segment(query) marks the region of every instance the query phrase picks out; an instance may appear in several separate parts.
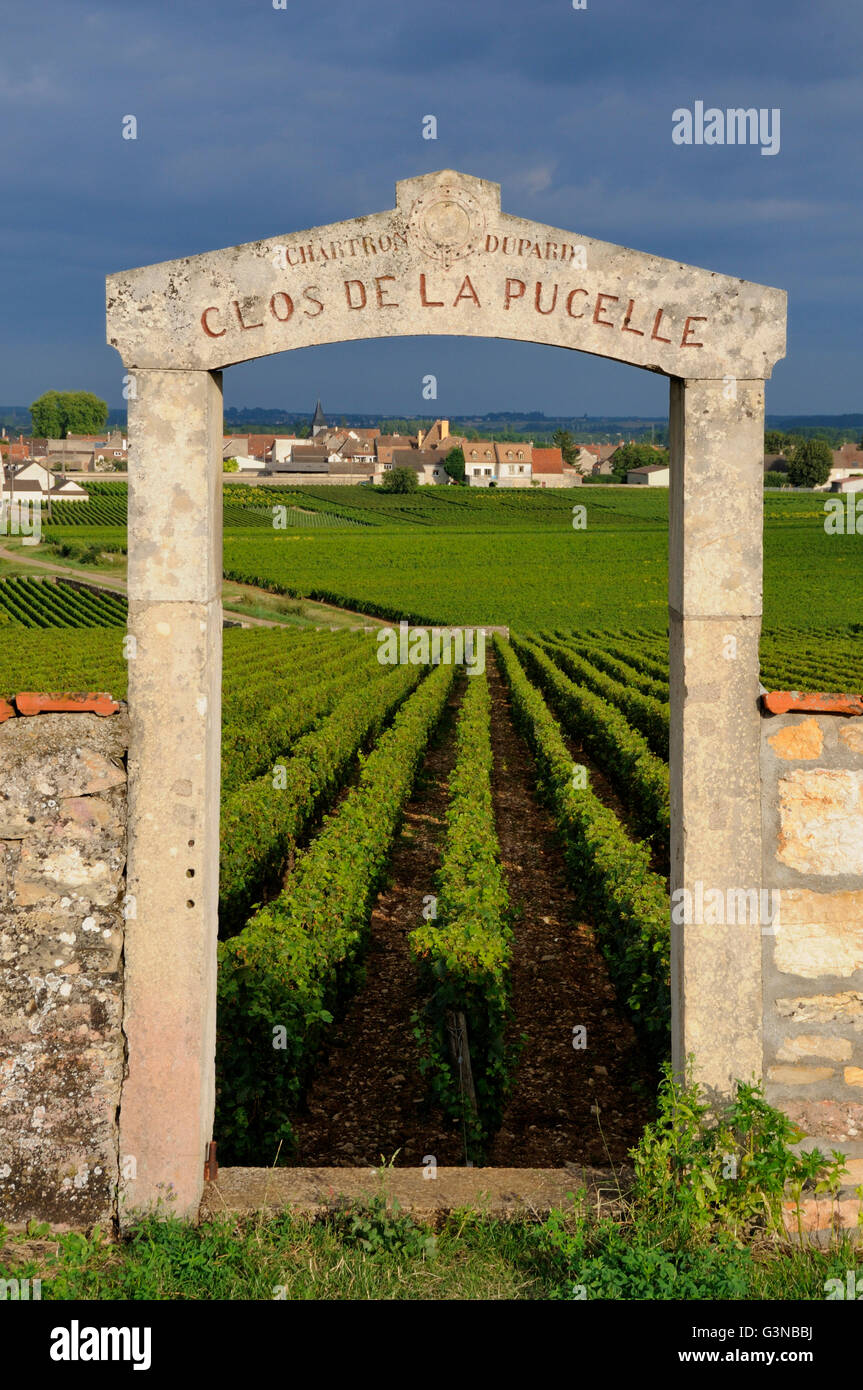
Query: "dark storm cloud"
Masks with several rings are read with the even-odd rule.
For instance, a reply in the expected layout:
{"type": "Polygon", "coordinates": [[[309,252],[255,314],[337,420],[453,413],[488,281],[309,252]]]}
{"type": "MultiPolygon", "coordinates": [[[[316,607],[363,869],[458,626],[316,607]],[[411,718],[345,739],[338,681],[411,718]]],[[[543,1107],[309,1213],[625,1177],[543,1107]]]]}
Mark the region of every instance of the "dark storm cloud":
{"type": "MultiPolygon", "coordinates": [[[[47,387],[88,386],[120,404],[121,364],[104,342],[103,279],[109,271],[311,226],[392,206],[396,178],[449,166],[498,181],[508,211],[790,290],[789,360],[778,367],[767,398],[770,411],[859,409],[861,11],[847,2],[682,4],[679,0],[590,0],[583,12],[560,0],[521,5],[407,0],[273,7],[270,0],[113,6],[52,2],[6,16],[0,68],[0,118],[2,122],[4,313],[0,400],[22,404],[47,387]],[[672,111],[694,103],[781,109],[781,151],[773,158],[752,147],[680,147],[671,142],[672,111]],[[422,141],[421,120],[429,112],[438,119],[439,140],[422,141]],[[138,118],[139,140],[120,138],[125,114],[138,118]]],[[[511,406],[595,413],[629,410],[662,413],[666,398],[662,380],[575,354],[511,344],[428,339],[328,347],[236,369],[226,377],[227,402],[306,407],[319,391],[337,408],[419,412],[421,376],[436,372],[443,413],[511,406]]]]}

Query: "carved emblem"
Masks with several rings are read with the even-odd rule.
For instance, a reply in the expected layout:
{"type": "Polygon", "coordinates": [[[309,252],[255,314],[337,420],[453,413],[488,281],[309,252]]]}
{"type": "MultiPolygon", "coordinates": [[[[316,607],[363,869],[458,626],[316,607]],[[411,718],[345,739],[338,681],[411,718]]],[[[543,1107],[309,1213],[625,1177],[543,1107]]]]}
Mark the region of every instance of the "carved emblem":
{"type": "Polygon", "coordinates": [[[456,261],[472,254],[485,232],[485,218],[482,207],[472,194],[458,186],[443,184],[415,200],[408,221],[408,229],[412,240],[425,254],[441,262],[447,269],[456,261]]]}

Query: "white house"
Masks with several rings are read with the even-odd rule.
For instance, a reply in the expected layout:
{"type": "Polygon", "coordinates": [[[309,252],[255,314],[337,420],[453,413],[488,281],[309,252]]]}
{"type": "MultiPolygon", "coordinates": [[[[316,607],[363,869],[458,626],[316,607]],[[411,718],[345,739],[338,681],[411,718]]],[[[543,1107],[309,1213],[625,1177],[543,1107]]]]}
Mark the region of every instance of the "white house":
{"type": "Polygon", "coordinates": [[[0,473],[0,497],[7,499],[17,496],[21,498],[37,498],[50,497],[58,500],[79,501],[89,501],[89,495],[77,482],[54,475],[41,464],[32,462],[13,474],[6,470],[0,473]]]}
{"type": "Polygon", "coordinates": [[[45,494],[51,491],[57,479],[55,474],[42,464],[32,460],[19,469],[14,475],[14,485],[17,491],[19,483],[28,483],[33,482],[37,483],[41,491],[45,494]]]}
{"type": "Polygon", "coordinates": [[[309,445],[309,439],[303,439],[299,437],[276,437],[274,439],[271,463],[290,462],[293,448],[298,445],[309,445]]]}
{"type": "Polygon", "coordinates": [[[85,502],[89,500],[89,495],[75,480],[68,479],[58,482],[50,491],[50,496],[58,500],[71,501],[81,501],[85,502]]]}
{"type": "MultiPolygon", "coordinates": [[[[851,478],[863,470],[863,450],[852,443],[845,443],[840,449],[832,450],[832,466],[826,483],[821,485],[818,490],[832,489],[835,483],[851,478]]],[[[849,489],[853,491],[858,489],[849,489]]]]}
{"type": "Polygon", "coordinates": [[[670,482],[670,468],[666,465],[657,464],[644,466],[628,471],[626,480],[628,484],[633,484],[668,487],[670,482]]]}

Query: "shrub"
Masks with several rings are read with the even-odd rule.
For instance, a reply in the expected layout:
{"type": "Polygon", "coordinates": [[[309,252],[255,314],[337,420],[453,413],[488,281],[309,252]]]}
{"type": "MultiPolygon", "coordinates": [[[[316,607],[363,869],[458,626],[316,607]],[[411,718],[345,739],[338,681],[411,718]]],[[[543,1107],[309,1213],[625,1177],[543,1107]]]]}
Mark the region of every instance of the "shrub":
{"type": "Polygon", "coordinates": [[[656,1056],[666,1054],[670,1040],[670,906],[665,881],[651,870],[648,848],[631,840],[613,812],[601,803],[590,788],[573,785],[573,763],[559,727],[540,694],[529,682],[510,644],[495,635],[495,645],[512,699],[513,716],[536,759],[538,789],[552,810],[563,844],[572,883],[581,903],[598,928],[597,938],[620,996],[633,1017],[636,1028],[656,1056]]]}
{"type": "Polygon", "coordinates": [[[507,1055],[504,1038],[508,1010],[511,930],[507,922],[508,899],[495,828],[491,781],[490,698],[486,676],[470,677],[458,719],[456,762],[450,779],[446,839],[437,884],[436,916],[410,934],[410,946],[418,960],[427,1001],[424,1013],[415,1017],[415,1033],[424,1056],[420,1069],[431,1077],[434,1091],[448,1113],[460,1120],[477,1151],[498,1123],[513,1058],[507,1055]],[[464,1015],[476,1101],[476,1113],[465,1096],[457,1056],[456,1015],[464,1015]]]}
{"type": "Polygon", "coordinates": [[[411,467],[396,467],[386,474],[380,485],[380,491],[387,493],[409,493],[417,491],[419,486],[417,474],[411,467]]]}
{"type": "Polygon", "coordinates": [[[543,646],[554,661],[568,676],[608,701],[621,711],[631,725],[643,734],[652,752],[661,759],[667,761],[669,744],[669,704],[632,688],[599,669],[587,657],[568,650],[562,644],[546,641],[543,646]]]}
{"type": "Polygon", "coordinates": [[[623,714],[606,700],[572,681],[560,671],[543,651],[533,643],[513,638],[513,645],[567,727],[597,761],[619,793],[631,802],[642,833],[651,840],[660,852],[667,854],[670,831],[669,786],[668,768],[650,749],[644,737],[630,726],[623,714]]]}
{"type": "Polygon", "coordinates": [[[239,929],[267,883],[272,882],[283,870],[296,843],[317,812],[345,780],[365,739],[379,731],[390,715],[419,682],[420,667],[397,667],[386,680],[346,694],[320,726],[299,740],[284,765],[284,784],[276,788],[270,773],[233,792],[223,802],[221,822],[220,907],[220,933],[226,937],[239,929]]]}
{"type": "Polygon", "coordinates": [[[454,666],[438,666],[413,695],[365,762],[357,784],[299,860],[281,895],[252,918],[243,931],[219,947],[217,1072],[218,1084],[216,1135],[233,1162],[259,1163],[275,1154],[278,1145],[291,1142],[290,1113],[300,1099],[313,1062],[337,1006],[356,982],[370,915],[404,805],[409,796],[428,739],[443,710],[454,675],[454,666]]]}
{"type": "Polygon", "coordinates": [[[782,1231],[781,1204],[788,1197],[799,1202],[805,1188],[816,1194],[839,1191],[844,1162],[843,1155],[834,1151],[831,1162],[817,1149],[798,1155],[789,1147],[803,1136],[786,1116],[768,1104],[759,1085],[737,1082],[731,1101],[708,1100],[689,1076],[685,1082],[677,1081],[666,1061],[659,1090],[657,1119],[648,1125],[634,1153],[635,1178],[631,1197],[642,1213],[660,1229],[691,1233],[721,1226],[736,1236],[748,1236],[756,1226],[782,1231]]]}

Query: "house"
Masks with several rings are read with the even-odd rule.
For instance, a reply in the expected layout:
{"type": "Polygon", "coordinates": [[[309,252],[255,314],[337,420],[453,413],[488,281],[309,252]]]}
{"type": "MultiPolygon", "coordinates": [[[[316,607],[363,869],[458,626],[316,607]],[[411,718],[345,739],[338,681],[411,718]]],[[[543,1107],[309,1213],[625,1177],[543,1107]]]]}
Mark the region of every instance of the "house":
{"type": "Polygon", "coordinates": [[[425,435],[418,431],[417,442],[418,447],[437,450],[443,448],[447,454],[460,441],[449,434],[449,421],[445,419],[437,419],[425,435]]]}
{"type": "Polygon", "coordinates": [[[248,436],[223,436],[222,455],[222,460],[224,461],[229,458],[238,458],[242,456],[246,457],[250,456],[248,436]]]}
{"type": "Polygon", "coordinates": [[[533,444],[506,442],[494,442],[494,450],[497,482],[500,487],[530,486],[532,477],[533,444]]]}
{"type": "Polygon", "coordinates": [[[65,501],[79,501],[88,502],[89,494],[76,481],[69,479],[63,479],[50,489],[50,497],[65,501]]]}
{"type": "Polygon", "coordinates": [[[532,475],[534,482],[538,482],[541,487],[567,487],[582,485],[582,476],[578,470],[565,464],[560,448],[533,448],[532,475]]]}
{"type": "MultiPolygon", "coordinates": [[[[266,477],[283,479],[298,483],[325,483],[330,481],[329,451],[319,438],[316,442],[302,440],[292,445],[287,457],[273,457],[265,470],[266,477]]],[[[274,446],[274,456],[278,452],[274,446]]]]}
{"type": "Polygon", "coordinates": [[[834,480],[830,486],[830,490],[835,493],[849,493],[863,491],[863,474],[854,474],[845,478],[834,480]]]}
{"type": "Polygon", "coordinates": [[[246,455],[262,464],[267,464],[271,459],[275,441],[275,437],[271,435],[253,434],[248,436],[246,455]]]}
{"type": "Polygon", "coordinates": [[[17,506],[24,504],[25,513],[41,512],[42,499],[44,494],[38,482],[31,480],[26,480],[17,485],[14,478],[9,478],[0,484],[0,511],[5,515],[5,507],[8,502],[14,501],[17,506]]]}
{"type": "MultiPolygon", "coordinates": [[[[60,464],[64,470],[95,472],[98,464],[103,472],[128,459],[128,441],[118,429],[100,434],[88,435],[70,433],[63,439],[48,439],[44,441],[44,453],[50,463],[60,464]]],[[[37,452],[31,446],[31,457],[37,452]]]]}
{"type": "Polygon", "coordinates": [[[863,449],[858,448],[854,443],[846,443],[836,450],[831,450],[833,462],[826,484],[821,486],[828,489],[833,483],[847,479],[853,474],[863,472],[863,449]]]}
{"type": "Polygon", "coordinates": [[[93,468],[88,467],[85,471],[93,471],[97,468],[101,471],[107,471],[114,468],[119,463],[128,461],[128,441],[120,430],[116,429],[100,435],[83,435],[70,433],[63,442],[66,446],[65,453],[76,455],[79,448],[83,457],[86,446],[92,446],[92,458],[93,468]]]}
{"type": "Polygon", "coordinates": [[[20,490],[21,484],[34,482],[43,494],[47,494],[53,487],[56,481],[56,477],[49,469],[39,462],[31,461],[16,469],[12,474],[14,481],[14,487],[16,491],[20,490]]]}
{"type": "Polygon", "coordinates": [[[64,471],[72,471],[95,472],[95,451],[93,442],[88,439],[66,439],[47,439],[45,455],[49,464],[60,465],[64,471]]]}
{"type": "Polygon", "coordinates": [[[310,440],[295,436],[276,436],[273,440],[268,465],[274,468],[278,464],[289,462],[293,448],[298,445],[309,445],[310,440]]]}
{"type": "Polygon", "coordinates": [[[591,471],[594,476],[608,476],[612,474],[613,470],[611,461],[618,448],[622,447],[624,441],[621,440],[616,444],[588,445],[584,447],[595,457],[595,462],[591,471]]]}
{"type": "Polygon", "coordinates": [[[50,498],[59,500],[78,501],[89,501],[89,495],[80,485],[72,480],[57,476],[37,462],[34,461],[16,470],[6,469],[0,479],[0,491],[4,497],[50,498]]]}
{"type": "Polygon", "coordinates": [[[437,451],[422,449],[395,450],[391,464],[383,466],[382,475],[394,468],[409,468],[416,471],[419,485],[432,484],[448,484],[450,480],[444,465],[444,460],[437,451]]]}
{"type": "Polygon", "coordinates": [[[267,471],[272,474],[327,474],[329,470],[329,452],[323,444],[314,444],[307,441],[302,441],[292,445],[288,458],[273,458],[267,471]]]}
{"type": "Polygon", "coordinates": [[[375,454],[377,464],[381,467],[387,464],[392,464],[393,454],[396,450],[404,450],[415,447],[415,442],[411,436],[399,435],[380,436],[375,439],[375,454]]]}
{"type": "Polygon", "coordinates": [[[335,457],[329,460],[328,469],[328,480],[335,484],[348,485],[373,482],[375,478],[375,465],[373,461],[335,457]]]}
{"type": "Polygon", "coordinates": [[[470,440],[463,447],[465,462],[465,477],[471,486],[488,486],[491,481],[496,481],[496,461],[494,441],[470,440]]]}
{"type": "Polygon", "coordinates": [[[341,435],[327,441],[331,462],[349,462],[355,464],[375,464],[376,460],[375,450],[373,441],[359,439],[352,431],[341,435]]]}
{"type": "Polygon", "coordinates": [[[626,479],[628,484],[634,484],[669,487],[670,482],[670,469],[668,465],[657,464],[644,466],[628,471],[626,479]]]}

